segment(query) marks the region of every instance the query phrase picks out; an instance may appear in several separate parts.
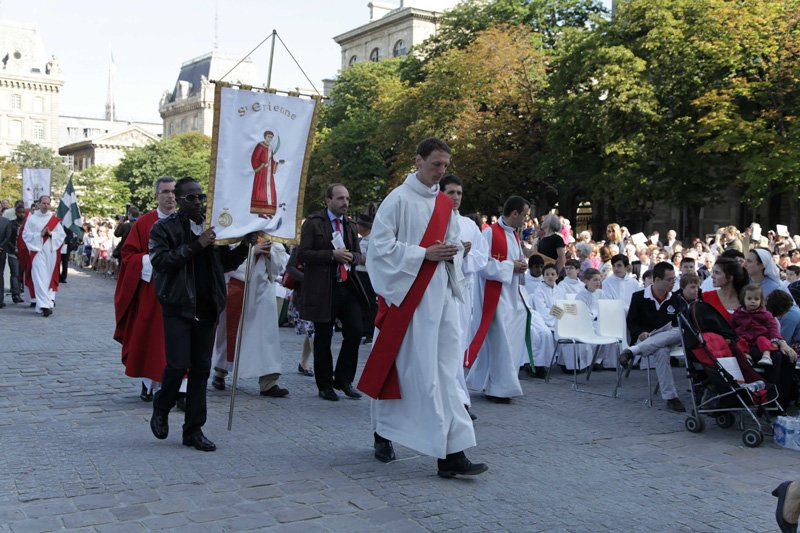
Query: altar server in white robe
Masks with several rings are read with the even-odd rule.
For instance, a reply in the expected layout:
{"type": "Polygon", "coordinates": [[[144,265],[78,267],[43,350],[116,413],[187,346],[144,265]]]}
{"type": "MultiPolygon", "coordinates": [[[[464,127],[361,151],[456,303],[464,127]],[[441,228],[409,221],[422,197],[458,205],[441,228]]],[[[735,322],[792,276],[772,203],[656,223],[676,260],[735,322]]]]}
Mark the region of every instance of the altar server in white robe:
{"type": "Polygon", "coordinates": [[[276,300],[276,281],[286,267],[288,255],[283,245],[266,240],[253,246],[249,279],[246,285],[246,308],[241,308],[242,300],[234,296],[235,290],[232,285],[241,286],[246,276],[246,262],[242,263],[238,269],[226,275],[229,279],[229,289],[228,308],[220,314],[214,348],[214,377],[211,384],[218,389],[224,389],[224,377],[232,368],[239,321],[243,315],[244,320],[239,358],[238,378],[258,378],[261,396],[281,397],[288,395],[288,390],[277,385],[281,371],[281,351],[276,300]],[[235,306],[243,312],[229,313],[235,306]]]}
{"type": "MultiPolygon", "coordinates": [[[[585,287],[576,295],[576,299],[585,303],[589,309],[593,320],[593,325],[595,333],[599,333],[597,320],[599,316],[599,301],[607,298],[601,286],[603,282],[603,276],[600,271],[593,268],[587,268],[584,273],[584,281],[585,287]]],[[[618,344],[608,344],[599,346],[591,345],[592,350],[596,352],[595,360],[596,364],[602,364],[602,367],[608,369],[616,369],[619,350],[618,344]]]]}
{"type": "Polygon", "coordinates": [[[483,235],[489,247],[490,257],[487,265],[481,272],[481,280],[479,284],[480,298],[476,299],[473,317],[473,328],[476,332],[469,349],[471,353],[478,347],[477,356],[466,380],[472,390],[483,391],[488,401],[507,404],[513,396],[522,396],[522,391],[519,380],[520,354],[525,347],[527,319],[526,298],[521,292],[520,280],[524,278],[527,262],[522,253],[517,232],[523,225],[531,209],[528,201],[518,196],[511,196],[504,204],[503,215],[495,224],[484,230],[483,235]],[[487,286],[487,282],[499,282],[502,286],[490,323],[483,315],[488,310],[484,301],[493,295],[487,286]],[[493,247],[493,240],[501,233],[505,243],[498,241],[499,247],[493,247]],[[482,333],[485,338],[480,342],[482,333]],[[484,329],[488,322],[488,331],[484,329]]]}
{"type": "MultiPolygon", "coordinates": [[[[575,259],[566,260],[565,267],[566,277],[556,286],[555,295],[555,301],[575,299],[578,293],[584,289],[584,283],[577,277],[580,269],[580,262],[575,259]]],[[[560,351],[559,363],[565,366],[567,370],[573,370],[575,358],[572,351],[578,350],[578,355],[579,369],[583,369],[591,364],[592,356],[592,350],[590,346],[581,344],[579,345],[562,345],[560,351]]]]}
{"type": "Polygon", "coordinates": [[[32,258],[30,265],[30,274],[34,289],[36,305],[36,313],[41,313],[46,317],[51,315],[53,311],[55,296],[58,286],[58,272],[60,249],[66,237],[65,232],[59,220],[50,210],[51,200],[49,196],[42,196],[39,200],[37,210],[30,213],[24,227],[22,238],[32,258]]]}
{"type": "Polygon", "coordinates": [[[438,458],[438,474],[443,477],[480,474],[489,468],[484,464],[470,462],[463,452],[476,444],[473,425],[457,391],[457,374],[461,371],[462,357],[458,306],[462,298],[463,275],[462,268],[463,247],[460,242],[458,222],[450,200],[442,193],[440,198],[438,182],[444,175],[450,160],[450,148],[438,138],[427,138],[418,145],[416,158],[417,172],[411,174],[383,200],[375,216],[366,264],[375,291],[383,300],[377,321],[387,329],[379,332],[357,387],[375,399],[371,404],[375,457],[382,462],[394,461],[393,441],[424,454],[438,458]],[[397,326],[396,313],[412,313],[402,331],[397,326]],[[420,246],[429,227],[437,237],[430,245],[420,246]],[[381,323],[381,313],[387,313],[381,323]]]}
{"type": "Polygon", "coordinates": [[[602,284],[602,289],[606,299],[621,300],[627,313],[633,293],[641,289],[638,282],[628,271],[629,261],[628,257],[622,254],[619,254],[612,257],[611,261],[612,265],[612,275],[605,279],[602,284]]]}
{"type": "MultiPolygon", "coordinates": [[[[439,181],[440,190],[449,196],[453,201],[453,210],[457,217],[459,228],[459,238],[464,248],[464,255],[462,261],[462,271],[464,275],[463,301],[459,307],[460,317],[460,336],[462,353],[466,351],[472,337],[470,329],[472,317],[474,310],[474,296],[477,289],[478,274],[486,265],[488,261],[489,251],[479,226],[470,218],[460,215],[459,210],[463,195],[463,181],[455,175],[447,175],[439,181]]],[[[458,390],[462,401],[469,411],[471,401],[462,366],[458,376],[458,390]]],[[[471,419],[475,420],[476,416],[470,412],[471,419]]]]}
{"type": "MultiPolygon", "coordinates": [[[[545,369],[551,359],[555,346],[555,342],[552,330],[544,319],[541,313],[537,312],[534,296],[544,284],[543,270],[544,266],[541,256],[533,255],[528,259],[528,269],[524,285],[528,306],[531,312],[531,321],[530,330],[534,367],[533,376],[543,379],[545,375],[545,369]],[[540,274],[536,277],[532,274],[540,274]]],[[[523,345],[519,364],[529,370],[529,357],[527,346],[523,345]]],[[[557,278],[557,272],[553,263],[552,270],[556,271],[555,277],[557,278]]]]}

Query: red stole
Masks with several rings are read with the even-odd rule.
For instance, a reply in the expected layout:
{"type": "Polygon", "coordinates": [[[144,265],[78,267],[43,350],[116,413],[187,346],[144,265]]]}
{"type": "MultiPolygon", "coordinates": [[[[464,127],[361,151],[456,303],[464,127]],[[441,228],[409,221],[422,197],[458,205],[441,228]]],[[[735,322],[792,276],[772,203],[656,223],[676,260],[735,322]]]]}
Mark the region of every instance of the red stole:
{"type": "MultiPolygon", "coordinates": [[[[495,280],[485,280],[484,292],[481,321],[475,335],[465,353],[464,358],[464,364],[465,368],[471,368],[484,341],[496,312],[502,289],[502,283],[495,280]]],[[[508,254],[506,232],[498,222],[491,226],[492,238],[491,257],[499,261],[505,261],[508,254]]]]}
{"type": "MultiPolygon", "coordinates": [[[[57,249],[56,254],[56,260],[49,287],[57,292],[60,275],[61,252],[57,249]]],[[[52,215],[45,226],[51,233],[60,222],[59,218],[52,215]]],[[[28,274],[30,272],[34,259],[38,252],[34,251],[30,251],[29,253],[28,274]]],[[[30,281],[31,294],[35,294],[33,287],[33,282],[31,276],[27,274],[26,279],[26,286],[30,281]]],[[[43,245],[51,236],[47,236],[43,237],[43,245]]],[[[23,233],[20,230],[20,235],[23,233]]]]}
{"type": "MultiPolygon", "coordinates": [[[[396,358],[416,309],[419,304],[439,263],[424,259],[417,276],[400,306],[388,306],[382,297],[378,297],[378,312],[374,323],[379,329],[379,334],[374,344],[358,384],[358,389],[374,399],[384,400],[401,399],[401,392],[395,362],[396,358]]],[[[436,198],[432,215],[419,246],[427,248],[439,241],[444,242],[453,206],[452,200],[440,191],[436,198]]]]}

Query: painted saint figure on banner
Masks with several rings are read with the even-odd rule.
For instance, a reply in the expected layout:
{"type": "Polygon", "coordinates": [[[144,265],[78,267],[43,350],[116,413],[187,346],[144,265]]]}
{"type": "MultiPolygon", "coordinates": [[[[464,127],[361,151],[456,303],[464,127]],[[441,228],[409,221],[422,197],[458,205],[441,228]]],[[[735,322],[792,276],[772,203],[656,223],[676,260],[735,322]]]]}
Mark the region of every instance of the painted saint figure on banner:
{"type": "Polygon", "coordinates": [[[273,131],[268,130],[263,133],[265,139],[257,144],[251,156],[251,164],[254,171],[254,177],[252,189],[250,212],[268,218],[275,215],[277,206],[275,175],[279,165],[284,163],[284,160],[276,160],[275,156],[280,149],[280,137],[276,136],[273,131]]]}

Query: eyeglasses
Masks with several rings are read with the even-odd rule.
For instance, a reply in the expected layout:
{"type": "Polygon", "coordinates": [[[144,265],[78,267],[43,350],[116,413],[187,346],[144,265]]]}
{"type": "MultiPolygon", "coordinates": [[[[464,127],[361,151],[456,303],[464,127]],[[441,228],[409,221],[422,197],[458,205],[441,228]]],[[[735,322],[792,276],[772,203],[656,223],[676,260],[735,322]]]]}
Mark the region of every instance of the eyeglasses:
{"type": "Polygon", "coordinates": [[[178,197],[176,198],[186,201],[190,203],[194,203],[196,201],[205,202],[207,198],[207,194],[198,194],[200,195],[192,194],[187,195],[178,197]]]}

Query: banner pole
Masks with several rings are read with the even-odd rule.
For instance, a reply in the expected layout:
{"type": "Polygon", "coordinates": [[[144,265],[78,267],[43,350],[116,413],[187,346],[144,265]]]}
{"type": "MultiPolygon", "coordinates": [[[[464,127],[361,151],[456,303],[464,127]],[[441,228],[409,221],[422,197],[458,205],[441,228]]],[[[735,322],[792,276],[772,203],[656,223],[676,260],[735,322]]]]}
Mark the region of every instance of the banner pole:
{"type": "Polygon", "coordinates": [[[277,33],[275,29],[273,29],[272,34],[272,38],[270,54],[269,61],[267,81],[267,88],[271,88],[271,81],[273,64],[275,43],[275,38],[277,33]]]}
{"type": "Polygon", "coordinates": [[[228,423],[227,430],[231,431],[238,377],[238,373],[243,326],[245,321],[245,316],[247,307],[248,293],[248,285],[251,268],[253,245],[248,243],[248,254],[246,264],[244,285],[243,286],[243,297],[242,310],[238,325],[234,359],[234,365],[228,423]]]}

